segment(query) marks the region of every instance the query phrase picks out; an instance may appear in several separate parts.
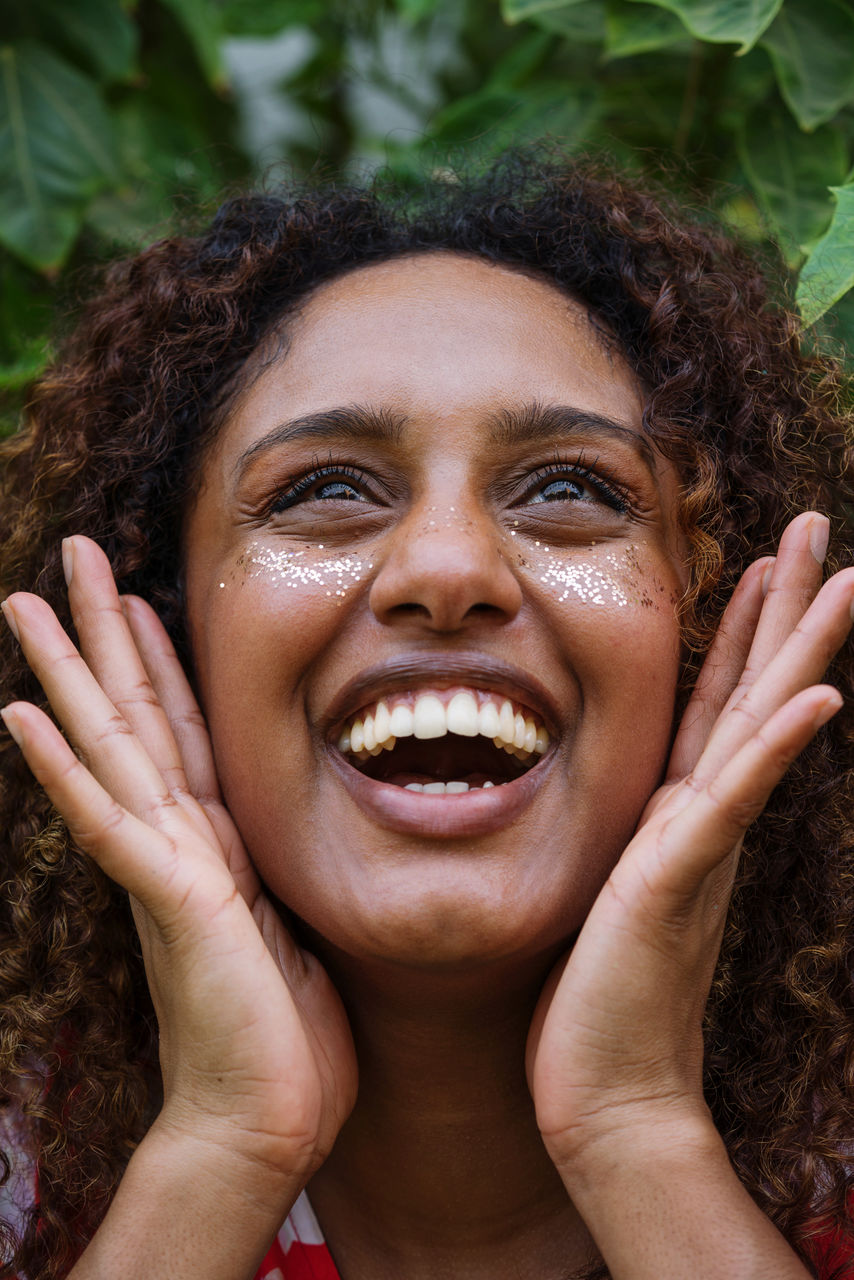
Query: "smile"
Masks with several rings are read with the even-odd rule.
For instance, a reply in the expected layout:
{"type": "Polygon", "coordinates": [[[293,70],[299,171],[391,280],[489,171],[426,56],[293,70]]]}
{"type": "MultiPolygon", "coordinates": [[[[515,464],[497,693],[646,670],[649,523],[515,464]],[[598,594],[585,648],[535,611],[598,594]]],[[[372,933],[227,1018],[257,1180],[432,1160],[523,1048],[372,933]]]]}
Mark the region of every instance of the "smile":
{"type": "Polygon", "coordinates": [[[550,736],[543,722],[529,709],[490,690],[458,686],[454,688],[400,692],[367,705],[345,722],[337,738],[337,748],[354,768],[371,780],[430,795],[452,795],[504,786],[528,772],[549,748],[550,736]]]}

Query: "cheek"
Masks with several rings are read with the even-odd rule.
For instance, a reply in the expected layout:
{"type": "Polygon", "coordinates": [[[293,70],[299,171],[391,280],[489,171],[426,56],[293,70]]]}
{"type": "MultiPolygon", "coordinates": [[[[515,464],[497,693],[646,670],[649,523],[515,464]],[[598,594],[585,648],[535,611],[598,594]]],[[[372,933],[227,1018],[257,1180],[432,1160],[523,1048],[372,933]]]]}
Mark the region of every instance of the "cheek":
{"type": "Polygon", "coordinates": [[[306,746],[305,676],[318,656],[334,644],[349,610],[371,568],[370,562],[351,556],[324,556],[322,546],[310,551],[289,551],[254,542],[225,568],[219,567],[190,597],[191,636],[199,689],[222,774],[243,774],[266,761],[269,750],[280,752],[297,741],[306,746]]]}

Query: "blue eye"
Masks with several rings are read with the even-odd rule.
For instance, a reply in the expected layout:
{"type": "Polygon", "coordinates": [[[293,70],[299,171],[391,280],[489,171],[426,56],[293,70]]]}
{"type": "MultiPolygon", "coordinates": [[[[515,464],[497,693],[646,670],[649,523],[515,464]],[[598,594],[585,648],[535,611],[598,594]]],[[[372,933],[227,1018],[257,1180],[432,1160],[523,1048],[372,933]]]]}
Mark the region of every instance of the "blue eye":
{"type": "MultiPolygon", "coordinates": [[[[560,477],[543,486],[532,495],[529,501],[536,503],[569,500],[582,500],[591,495],[591,486],[584,484],[580,480],[568,477],[560,477]]],[[[594,491],[593,498],[597,496],[594,491]]]]}
{"type": "Polygon", "coordinates": [[[628,509],[627,495],[621,487],[609,481],[580,462],[569,464],[558,463],[540,470],[533,475],[524,505],[561,502],[603,503],[621,514],[628,509]]]}
{"type": "Polygon", "coordinates": [[[348,482],[341,480],[333,480],[318,486],[311,495],[315,499],[359,501],[365,501],[364,497],[348,482]]]}
{"type": "Polygon", "coordinates": [[[277,497],[270,510],[272,514],[284,511],[302,502],[324,501],[371,502],[364,490],[364,480],[360,473],[345,466],[329,465],[317,468],[296,481],[277,497]]]}

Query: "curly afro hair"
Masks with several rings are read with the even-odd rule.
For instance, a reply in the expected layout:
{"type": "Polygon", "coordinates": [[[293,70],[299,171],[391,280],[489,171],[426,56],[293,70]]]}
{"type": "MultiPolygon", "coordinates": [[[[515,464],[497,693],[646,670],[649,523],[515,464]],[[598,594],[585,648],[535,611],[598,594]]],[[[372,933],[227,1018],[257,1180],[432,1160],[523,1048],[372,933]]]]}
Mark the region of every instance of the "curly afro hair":
{"type": "MultiPolygon", "coordinates": [[[[835,363],[803,349],[797,320],[772,296],[766,272],[726,234],[596,165],[531,155],[510,157],[472,181],[427,183],[418,193],[336,187],[231,199],[199,235],[168,238],[109,268],[54,365],[32,391],[24,429],[2,447],[1,590],[38,590],[70,628],[60,560],[61,537],[85,531],[105,548],[121,588],[151,600],[186,656],[179,582],[182,519],[204,454],[248,358],[316,286],[359,266],[438,249],[535,272],[583,303],[594,321],[617,342],[648,393],[643,428],[682,475],[681,526],[690,550],[690,583],[680,607],[686,650],[681,696],[687,695],[733,586],[750,561],[772,551],[792,514],[817,507],[832,519],[831,571],[854,561],[844,499],[854,491],[847,385],[835,363]]],[[[819,1231],[847,1228],[854,1127],[854,835],[851,758],[852,662],[849,648],[828,673],[849,701],[796,763],[749,834],[707,1014],[707,1099],[741,1180],[804,1258],[819,1231]]],[[[7,1223],[0,1275],[56,1280],[67,1273],[103,1216],[131,1152],[155,1115],[160,1102],[155,1023],[126,897],[75,846],[8,739],[3,737],[0,824],[3,890],[0,905],[0,1084],[37,1158],[39,1202],[19,1231],[7,1223]]],[[[9,634],[0,636],[1,697],[45,701],[9,634]]]]}

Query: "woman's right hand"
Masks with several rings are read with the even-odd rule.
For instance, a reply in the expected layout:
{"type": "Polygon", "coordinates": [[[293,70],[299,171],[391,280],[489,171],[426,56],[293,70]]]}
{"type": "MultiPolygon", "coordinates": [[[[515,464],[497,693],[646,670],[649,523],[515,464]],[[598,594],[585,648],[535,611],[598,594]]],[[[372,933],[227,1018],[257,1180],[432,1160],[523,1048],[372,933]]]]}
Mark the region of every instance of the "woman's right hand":
{"type": "Polygon", "coordinates": [[[205,723],[173,648],[153,610],[138,598],[119,599],[106,556],[92,540],[78,535],[63,544],[70,607],[82,648],[79,654],[47,604],[35,595],[17,593],[4,602],[4,612],[69,741],[42,711],[24,701],[11,704],[2,714],[33,772],[64,819],[76,843],[129,892],[159,1027],[165,1105],[157,1123],[161,1131],[202,1143],[209,1141],[266,1168],[272,1180],[300,1189],[328,1153],[356,1098],[356,1061],[343,1005],[318,961],[297,946],[264,893],[238,833],[222,803],[205,723]]]}

